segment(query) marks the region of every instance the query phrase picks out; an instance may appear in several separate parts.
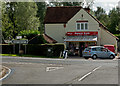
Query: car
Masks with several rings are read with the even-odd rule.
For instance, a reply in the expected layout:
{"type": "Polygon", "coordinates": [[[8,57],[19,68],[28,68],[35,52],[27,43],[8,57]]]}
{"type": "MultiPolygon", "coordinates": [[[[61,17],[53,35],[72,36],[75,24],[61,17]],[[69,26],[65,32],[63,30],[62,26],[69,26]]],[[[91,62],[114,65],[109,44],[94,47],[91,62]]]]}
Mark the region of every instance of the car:
{"type": "Polygon", "coordinates": [[[82,53],[84,58],[86,58],[90,57],[94,59],[99,58],[107,58],[114,59],[115,58],[115,54],[116,53],[112,52],[106,48],[102,46],[91,46],[86,48],[85,48],[83,52],[82,53]]]}
{"type": "Polygon", "coordinates": [[[104,45],[104,47],[111,51],[115,53],[115,49],[114,45],[104,45]]]}

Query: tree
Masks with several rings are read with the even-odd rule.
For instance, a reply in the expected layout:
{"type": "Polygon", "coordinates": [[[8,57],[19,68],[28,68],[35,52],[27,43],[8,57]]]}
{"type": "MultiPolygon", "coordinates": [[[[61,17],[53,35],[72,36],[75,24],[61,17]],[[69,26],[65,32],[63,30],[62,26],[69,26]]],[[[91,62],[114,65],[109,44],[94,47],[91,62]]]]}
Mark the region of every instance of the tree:
{"type": "Polygon", "coordinates": [[[15,37],[17,33],[18,27],[16,20],[16,18],[14,16],[14,7],[16,3],[14,2],[15,3],[11,3],[7,2],[9,3],[2,3],[2,32],[5,39],[10,39],[15,37]]]}
{"type": "Polygon", "coordinates": [[[119,23],[120,25],[120,8],[113,8],[110,12],[109,14],[110,22],[109,28],[110,32],[115,33],[113,34],[117,33],[120,33],[119,29],[120,27],[119,23]]]}
{"type": "Polygon", "coordinates": [[[37,11],[37,9],[38,11],[37,6],[35,2],[6,2],[8,3],[4,3],[2,6],[2,29],[3,35],[5,39],[14,38],[16,37],[21,30],[37,29],[38,29],[39,25],[39,23],[40,23],[38,18],[36,17],[37,11]]]}
{"type": "Polygon", "coordinates": [[[109,22],[109,18],[107,14],[106,13],[106,12],[103,8],[99,7],[98,6],[96,11],[94,11],[95,16],[101,23],[107,27],[109,22]]]}
{"type": "Polygon", "coordinates": [[[44,28],[44,23],[43,25],[45,15],[46,9],[47,4],[44,2],[36,2],[38,8],[37,13],[37,17],[38,17],[40,22],[39,29],[39,30],[41,33],[42,35],[44,28]]]}
{"type": "Polygon", "coordinates": [[[22,30],[23,30],[38,29],[39,25],[39,23],[40,23],[38,18],[36,17],[38,8],[37,7],[36,3],[34,2],[17,2],[17,5],[15,10],[15,14],[16,18],[18,21],[18,23],[20,27],[18,27],[22,30]]]}

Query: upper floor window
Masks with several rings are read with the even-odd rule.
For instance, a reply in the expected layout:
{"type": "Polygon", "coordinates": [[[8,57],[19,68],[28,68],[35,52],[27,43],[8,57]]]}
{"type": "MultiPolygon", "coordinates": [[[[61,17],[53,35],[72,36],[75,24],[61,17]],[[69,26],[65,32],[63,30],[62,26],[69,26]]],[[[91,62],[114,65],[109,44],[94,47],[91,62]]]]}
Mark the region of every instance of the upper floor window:
{"type": "Polygon", "coordinates": [[[77,21],[76,24],[76,29],[79,30],[88,30],[88,21],[77,21]]]}

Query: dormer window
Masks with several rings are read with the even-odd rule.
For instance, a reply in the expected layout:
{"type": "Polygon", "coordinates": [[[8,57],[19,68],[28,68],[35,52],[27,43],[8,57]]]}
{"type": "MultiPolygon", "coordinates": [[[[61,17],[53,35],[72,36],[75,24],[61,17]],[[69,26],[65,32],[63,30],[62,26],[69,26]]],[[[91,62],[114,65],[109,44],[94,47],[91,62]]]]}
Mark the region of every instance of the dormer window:
{"type": "Polygon", "coordinates": [[[76,21],[76,29],[79,30],[88,30],[88,21],[76,21]]]}

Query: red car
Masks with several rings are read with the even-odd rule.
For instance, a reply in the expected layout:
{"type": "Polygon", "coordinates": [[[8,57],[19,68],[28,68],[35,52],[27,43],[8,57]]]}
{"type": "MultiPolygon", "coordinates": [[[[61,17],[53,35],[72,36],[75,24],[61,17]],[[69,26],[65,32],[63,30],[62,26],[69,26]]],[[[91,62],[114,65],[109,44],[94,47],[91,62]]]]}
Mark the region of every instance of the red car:
{"type": "Polygon", "coordinates": [[[115,53],[115,49],[114,45],[104,45],[104,47],[115,53]]]}

